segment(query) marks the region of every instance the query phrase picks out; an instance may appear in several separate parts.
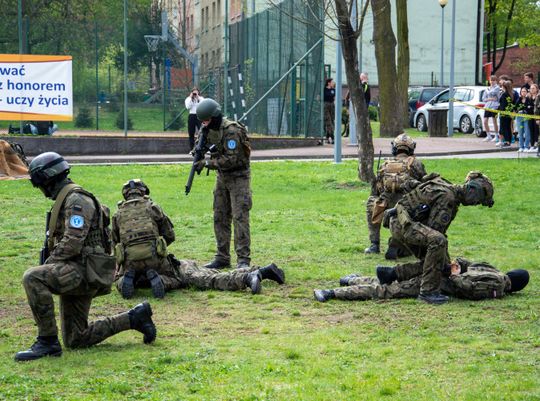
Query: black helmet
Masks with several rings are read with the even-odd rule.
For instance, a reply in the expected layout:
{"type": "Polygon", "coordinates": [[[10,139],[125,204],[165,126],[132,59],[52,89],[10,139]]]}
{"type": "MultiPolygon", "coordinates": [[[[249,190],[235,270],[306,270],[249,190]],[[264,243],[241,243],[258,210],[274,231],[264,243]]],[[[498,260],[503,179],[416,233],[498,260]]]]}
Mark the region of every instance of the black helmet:
{"type": "Polygon", "coordinates": [[[219,104],[214,99],[207,98],[200,102],[197,106],[196,113],[198,120],[202,121],[206,121],[211,119],[214,117],[221,117],[221,108],[219,104]]]}
{"type": "Polygon", "coordinates": [[[69,173],[70,167],[68,163],[58,153],[52,152],[45,152],[35,157],[29,165],[30,180],[33,186],[42,188],[49,185],[51,183],[64,178],[69,173]]]}
{"type": "Polygon", "coordinates": [[[516,292],[521,290],[528,284],[529,280],[529,274],[527,270],[521,269],[516,269],[506,273],[510,279],[511,283],[511,287],[509,292],[516,292]]]}
{"type": "Polygon", "coordinates": [[[395,138],[391,143],[392,147],[392,153],[395,157],[399,152],[404,152],[409,155],[413,155],[415,150],[416,144],[410,136],[406,134],[401,134],[395,138]]]}
{"type": "Polygon", "coordinates": [[[140,196],[148,195],[150,194],[150,190],[144,182],[139,179],[132,179],[123,184],[122,193],[123,197],[127,200],[129,196],[134,193],[140,194],[140,196]]]}

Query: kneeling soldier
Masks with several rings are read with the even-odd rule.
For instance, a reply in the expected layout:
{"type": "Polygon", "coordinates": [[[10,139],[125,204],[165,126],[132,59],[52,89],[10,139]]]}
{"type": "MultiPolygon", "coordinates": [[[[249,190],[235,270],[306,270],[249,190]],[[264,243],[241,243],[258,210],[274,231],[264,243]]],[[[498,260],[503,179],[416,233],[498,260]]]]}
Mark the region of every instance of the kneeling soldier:
{"type": "Polygon", "coordinates": [[[113,240],[118,264],[116,282],[116,286],[125,299],[133,296],[135,288],[150,285],[154,296],[162,299],[166,291],[192,286],[199,289],[212,289],[232,291],[241,290],[249,287],[254,294],[261,292],[261,280],[270,279],[283,285],[285,278],[284,272],[273,263],[263,268],[245,267],[232,272],[219,272],[219,270],[199,267],[192,261],[179,261],[171,254],[167,253],[167,248],[175,239],[172,222],[159,206],[149,198],[150,190],[141,180],[135,179],[124,184],[122,192],[126,200],[119,203],[118,210],[113,217],[113,240]]]}
{"type": "Polygon", "coordinates": [[[128,311],[100,320],[88,323],[88,316],[93,297],[110,293],[114,271],[114,259],[109,255],[110,249],[108,209],[100,204],[95,196],[75,184],[68,178],[70,166],[58,153],[48,152],[36,156],[29,165],[30,179],[34,187],[38,187],[46,197],[56,201],[48,217],[49,237],[46,246],[42,252],[41,265],[27,270],[23,277],[23,283],[34,318],[38,327],[37,341],[28,350],[19,352],[15,356],[16,361],[34,360],[46,356],[61,356],[62,349],[58,339],[54,308],[53,294],[60,295],[60,318],[64,345],[70,348],[80,348],[94,345],[119,332],[131,329],[137,330],[144,334],[144,343],[154,342],[156,335],[156,328],[151,318],[152,312],[150,305],[146,302],[128,311]]]}

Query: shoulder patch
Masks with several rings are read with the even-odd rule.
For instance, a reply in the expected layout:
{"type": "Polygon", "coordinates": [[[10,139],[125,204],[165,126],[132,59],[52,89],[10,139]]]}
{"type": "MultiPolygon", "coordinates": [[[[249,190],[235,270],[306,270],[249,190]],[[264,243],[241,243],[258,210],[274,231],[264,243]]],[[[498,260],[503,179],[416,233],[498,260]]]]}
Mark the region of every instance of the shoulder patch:
{"type": "Polygon", "coordinates": [[[70,218],[70,226],[73,228],[82,228],[84,224],[84,217],[79,215],[72,215],[70,218]]]}
{"type": "Polygon", "coordinates": [[[232,139],[231,139],[227,141],[227,145],[228,149],[232,150],[236,149],[237,145],[237,144],[236,140],[232,139]]]}

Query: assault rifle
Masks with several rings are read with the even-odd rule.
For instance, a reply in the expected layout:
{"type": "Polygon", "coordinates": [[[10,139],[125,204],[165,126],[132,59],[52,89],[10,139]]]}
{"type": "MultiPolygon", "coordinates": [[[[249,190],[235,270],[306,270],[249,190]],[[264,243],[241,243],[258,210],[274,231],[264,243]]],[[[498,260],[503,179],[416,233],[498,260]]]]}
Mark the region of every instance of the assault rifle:
{"type": "Polygon", "coordinates": [[[40,265],[44,265],[46,261],[50,255],[48,246],[50,222],[51,214],[50,210],[46,215],[46,227],[44,243],[42,248],[40,252],[40,265]]]}
{"type": "MultiPolygon", "coordinates": [[[[196,172],[199,176],[201,171],[197,171],[198,162],[204,159],[206,153],[210,150],[207,145],[208,128],[202,128],[199,136],[198,141],[193,152],[194,157],[193,162],[187,182],[185,187],[185,191],[186,197],[191,190],[195,174],[196,172]]],[[[208,169],[207,176],[209,173],[208,169]]]]}

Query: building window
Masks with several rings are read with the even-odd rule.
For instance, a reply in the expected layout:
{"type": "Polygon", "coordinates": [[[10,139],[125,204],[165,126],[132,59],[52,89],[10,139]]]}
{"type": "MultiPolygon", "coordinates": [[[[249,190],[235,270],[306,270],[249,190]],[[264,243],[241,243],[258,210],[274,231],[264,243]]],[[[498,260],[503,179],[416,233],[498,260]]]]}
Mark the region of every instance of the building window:
{"type": "Polygon", "coordinates": [[[201,31],[204,31],[204,27],[205,17],[204,18],[205,13],[205,9],[203,7],[201,10],[201,31]]]}
{"type": "Polygon", "coordinates": [[[214,1],[212,4],[212,28],[215,28],[216,24],[216,17],[217,19],[216,12],[216,4],[214,1]]]}

